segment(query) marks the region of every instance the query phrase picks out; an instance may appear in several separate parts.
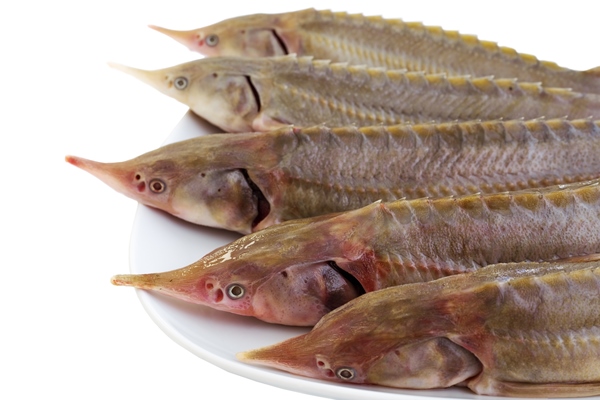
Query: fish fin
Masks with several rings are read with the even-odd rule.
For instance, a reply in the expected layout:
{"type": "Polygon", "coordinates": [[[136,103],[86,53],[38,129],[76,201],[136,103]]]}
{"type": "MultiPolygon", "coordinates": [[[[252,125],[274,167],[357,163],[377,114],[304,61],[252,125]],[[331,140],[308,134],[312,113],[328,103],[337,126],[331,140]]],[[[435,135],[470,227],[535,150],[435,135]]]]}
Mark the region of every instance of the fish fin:
{"type": "Polygon", "coordinates": [[[497,396],[526,397],[575,397],[594,396],[600,394],[600,382],[580,383],[548,383],[542,384],[519,382],[509,382],[497,381],[483,373],[485,377],[480,376],[467,383],[467,386],[477,394],[481,394],[497,396]]]}
{"type": "Polygon", "coordinates": [[[570,257],[559,261],[562,261],[572,263],[579,263],[592,262],[600,260],[600,254],[592,254],[588,255],[570,257]]]}
{"type": "Polygon", "coordinates": [[[291,124],[283,122],[274,119],[262,112],[252,120],[252,129],[257,132],[261,132],[273,130],[288,126],[291,124]]]}

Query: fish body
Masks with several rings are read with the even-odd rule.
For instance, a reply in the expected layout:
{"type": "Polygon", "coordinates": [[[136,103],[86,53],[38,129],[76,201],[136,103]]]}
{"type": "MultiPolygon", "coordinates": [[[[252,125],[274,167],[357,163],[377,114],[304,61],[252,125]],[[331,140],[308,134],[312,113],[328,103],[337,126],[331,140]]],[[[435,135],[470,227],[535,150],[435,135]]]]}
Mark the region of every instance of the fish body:
{"type": "Polygon", "coordinates": [[[231,56],[264,57],[291,54],[354,64],[453,75],[492,76],[499,78],[516,78],[525,82],[539,82],[548,87],[567,87],[580,92],[600,93],[600,68],[583,71],[570,70],[527,54],[519,54],[513,49],[499,46],[493,42],[479,40],[476,36],[459,34],[455,31],[447,31],[435,26],[425,26],[420,23],[355,14],[308,9],[299,11],[279,14],[255,14],[228,19],[210,26],[188,31],[175,31],[157,27],[153,28],[177,40],[191,49],[207,56],[231,56]]]}
{"type": "Polygon", "coordinates": [[[118,191],[142,203],[162,210],[194,223],[232,230],[247,234],[285,221],[360,208],[379,200],[386,201],[478,193],[490,193],[548,186],[600,178],[600,121],[582,120],[558,120],[473,122],[390,126],[329,128],[322,125],[309,128],[287,127],[264,133],[214,134],[168,145],[125,162],[115,163],[100,163],[76,157],[66,157],[71,163],[93,174],[118,191]]]}
{"type": "Polygon", "coordinates": [[[430,282],[399,286],[363,295],[325,316],[309,333],[275,345],[239,354],[238,358],[247,362],[274,367],[309,377],[333,381],[421,389],[465,385],[478,394],[501,396],[544,397],[572,397],[600,395],[600,262],[596,254],[586,262],[560,261],[545,263],[498,264],[471,273],[449,277],[430,282]]]}
{"type": "Polygon", "coordinates": [[[600,253],[600,182],[596,181],[548,188],[485,195],[481,194],[433,199],[400,200],[389,203],[378,202],[354,211],[285,222],[243,237],[210,253],[196,262],[184,268],[163,273],[114,276],[112,283],[157,291],[184,300],[243,315],[250,315],[269,322],[292,325],[313,325],[326,313],[363,293],[403,284],[427,281],[475,270],[496,263],[528,261],[546,261],[600,253]]]}
{"type": "Polygon", "coordinates": [[[356,66],[291,55],[280,57],[258,58],[234,57],[217,57],[201,59],[161,70],[146,71],[114,64],[113,66],[138,78],[190,107],[193,112],[227,132],[267,131],[292,124],[301,127],[323,124],[330,126],[354,125],[358,126],[389,125],[404,123],[461,121],[470,120],[554,118],[600,118],[600,95],[581,93],[562,88],[546,88],[537,83],[517,82],[515,78],[503,79],[459,77],[356,66]]]}

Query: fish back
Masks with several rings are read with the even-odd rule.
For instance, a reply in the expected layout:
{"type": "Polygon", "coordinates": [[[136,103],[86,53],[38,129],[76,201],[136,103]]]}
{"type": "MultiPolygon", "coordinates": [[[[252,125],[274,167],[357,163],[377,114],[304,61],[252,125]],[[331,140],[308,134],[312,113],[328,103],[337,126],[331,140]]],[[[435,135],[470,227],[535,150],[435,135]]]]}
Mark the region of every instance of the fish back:
{"type": "Polygon", "coordinates": [[[581,71],[572,70],[559,66],[553,62],[538,60],[535,56],[520,53],[509,47],[498,46],[495,42],[480,40],[476,36],[443,29],[437,26],[427,26],[417,22],[408,22],[398,19],[387,19],[377,16],[367,16],[342,12],[306,10],[293,13],[295,22],[294,30],[286,34],[294,38],[299,45],[296,52],[300,55],[308,55],[337,62],[347,62],[355,64],[432,73],[446,73],[450,75],[493,76],[500,78],[511,78],[515,77],[524,82],[539,82],[548,87],[568,87],[580,92],[600,93],[600,77],[581,71]]]}

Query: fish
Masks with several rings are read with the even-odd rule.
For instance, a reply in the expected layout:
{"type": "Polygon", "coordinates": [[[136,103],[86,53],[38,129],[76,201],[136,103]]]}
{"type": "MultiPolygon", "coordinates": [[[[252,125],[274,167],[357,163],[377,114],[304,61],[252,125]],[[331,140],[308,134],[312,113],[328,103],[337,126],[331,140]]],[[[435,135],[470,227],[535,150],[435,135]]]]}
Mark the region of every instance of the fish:
{"type": "Polygon", "coordinates": [[[240,315],[252,316],[267,322],[287,325],[312,326],[325,314],[363,294],[398,285],[427,281],[480,269],[490,264],[527,261],[549,261],[600,253],[600,180],[512,192],[483,195],[479,194],[431,199],[400,200],[388,203],[377,202],[356,210],[284,222],[245,236],[213,251],[186,267],[159,273],[114,275],[111,280],[113,284],[153,291],[185,301],[240,315]]]}
{"type": "Polygon", "coordinates": [[[600,119],[600,95],[580,93],[564,88],[548,88],[536,83],[518,82],[513,78],[502,79],[461,77],[364,67],[288,55],[279,57],[254,58],[242,57],[215,57],[201,59],[163,69],[148,71],[113,63],[111,66],[133,76],[186,105],[196,114],[226,132],[233,133],[270,130],[292,125],[303,127],[324,124],[334,127],[348,125],[364,126],[409,123],[504,119],[565,118],[571,119],[588,118],[600,119]]]}
{"type": "Polygon", "coordinates": [[[265,57],[293,54],[354,64],[431,73],[445,73],[449,75],[494,76],[498,78],[516,78],[525,82],[539,82],[548,87],[567,87],[579,92],[600,94],[600,67],[582,71],[572,70],[547,61],[541,61],[529,54],[519,54],[515,49],[499,46],[493,42],[479,40],[476,36],[445,30],[437,26],[426,26],[422,23],[325,10],[307,9],[287,13],[247,15],[224,20],[215,24],[198,29],[179,31],[154,26],[150,27],[176,40],[192,50],[208,57],[221,56],[265,57]]]}
{"type": "Polygon", "coordinates": [[[600,394],[600,255],[591,255],[588,259],[514,263],[492,265],[477,271],[429,282],[398,286],[366,294],[325,315],[310,332],[264,348],[238,353],[238,359],[248,363],[276,368],[307,377],[337,382],[378,385],[412,389],[425,389],[466,386],[477,394],[497,396],[538,397],[580,397],[600,394]]]}
{"type": "Polygon", "coordinates": [[[600,178],[600,121],[555,119],[523,121],[474,121],[458,123],[329,128],[323,125],[307,128],[286,127],[263,133],[213,134],[167,145],[124,162],[102,163],[67,155],[67,161],[97,177],[119,192],[145,205],[160,209],[189,222],[248,234],[285,221],[357,209],[379,200],[386,201],[478,193],[490,193],[563,184],[600,178]]]}

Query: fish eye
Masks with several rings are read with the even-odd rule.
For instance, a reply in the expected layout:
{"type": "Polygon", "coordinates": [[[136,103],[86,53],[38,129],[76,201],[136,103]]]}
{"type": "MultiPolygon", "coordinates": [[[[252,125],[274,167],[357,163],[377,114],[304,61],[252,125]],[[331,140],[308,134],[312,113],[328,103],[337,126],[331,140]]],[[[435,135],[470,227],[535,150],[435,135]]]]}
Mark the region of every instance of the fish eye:
{"type": "Polygon", "coordinates": [[[188,85],[188,81],[187,78],[183,77],[177,77],[174,81],[174,85],[177,89],[181,90],[185,89],[188,85]]]}
{"type": "Polygon", "coordinates": [[[205,42],[208,46],[212,47],[216,46],[219,42],[219,38],[218,35],[214,34],[213,34],[206,36],[205,42]]]}
{"type": "Polygon", "coordinates": [[[347,367],[341,367],[343,368],[339,368],[336,372],[337,377],[343,380],[349,381],[350,380],[354,379],[355,375],[355,373],[354,369],[347,367]]]}
{"type": "Polygon", "coordinates": [[[152,181],[151,179],[149,186],[152,192],[157,193],[162,193],[166,188],[166,184],[162,181],[158,179],[153,179],[152,181]]]}
{"type": "Polygon", "coordinates": [[[235,300],[239,299],[244,296],[245,292],[245,291],[244,287],[238,284],[232,284],[228,286],[226,290],[227,294],[230,299],[235,300]]]}

